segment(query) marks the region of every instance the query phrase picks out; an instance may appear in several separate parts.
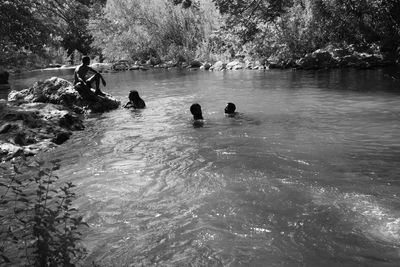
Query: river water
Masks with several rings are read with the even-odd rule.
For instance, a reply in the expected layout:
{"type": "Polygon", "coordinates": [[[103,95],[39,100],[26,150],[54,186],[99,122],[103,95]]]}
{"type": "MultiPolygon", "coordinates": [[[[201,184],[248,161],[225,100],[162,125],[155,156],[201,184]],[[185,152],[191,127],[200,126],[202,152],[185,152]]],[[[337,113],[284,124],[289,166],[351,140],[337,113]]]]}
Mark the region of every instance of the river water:
{"type": "MultiPolygon", "coordinates": [[[[148,107],[140,111],[121,109],[99,115],[91,115],[85,122],[86,130],[74,133],[70,140],[49,154],[62,161],[57,175],[76,184],[78,197],[75,204],[91,227],[83,230],[83,243],[88,249],[87,265],[93,261],[103,266],[400,266],[400,82],[385,70],[340,70],[315,72],[297,71],[250,71],[212,72],[168,70],[124,72],[104,75],[108,83],[105,90],[125,103],[130,89],[137,89],[148,107]],[[195,102],[201,104],[205,121],[203,128],[193,128],[189,108],[195,102]],[[224,117],[223,110],[227,102],[235,102],[239,114],[234,118],[224,117]]],[[[71,72],[39,72],[16,77],[11,85],[21,87],[52,74],[71,79],[71,72]]]]}

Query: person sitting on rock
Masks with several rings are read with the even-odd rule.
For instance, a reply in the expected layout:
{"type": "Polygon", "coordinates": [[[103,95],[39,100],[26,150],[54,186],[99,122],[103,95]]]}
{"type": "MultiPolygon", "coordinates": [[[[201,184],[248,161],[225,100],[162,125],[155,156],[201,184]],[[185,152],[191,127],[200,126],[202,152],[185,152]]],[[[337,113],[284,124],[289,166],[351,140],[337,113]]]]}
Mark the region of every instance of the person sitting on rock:
{"type": "Polygon", "coordinates": [[[237,112],[235,112],[236,108],[235,104],[230,102],[228,102],[224,110],[226,116],[230,117],[234,117],[235,116],[237,112]]]}
{"type": "Polygon", "coordinates": [[[122,107],[127,108],[142,109],[146,107],[144,100],[140,97],[138,91],[136,90],[131,90],[128,97],[129,97],[129,102],[128,102],[122,107]]]}
{"type": "Polygon", "coordinates": [[[78,66],[75,70],[74,75],[74,83],[75,87],[82,96],[90,96],[91,94],[91,85],[94,81],[95,83],[95,94],[98,95],[104,96],[105,95],[100,89],[100,78],[104,87],[107,84],[101,74],[89,66],[90,62],[90,58],[88,56],[84,56],[82,59],[82,64],[78,66]],[[88,72],[91,72],[95,74],[93,75],[87,79],[86,76],[88,72]]]}
{"type": "Polygon", "coordinates": [[[201,107],[198,103],[194,103],[196,104],[192,104],[190,108],[190,111],[193,116],[193,121],[194,119],[193,125],[195,128],[200,127],[202,127],[204,123],[203,124],[203,119],[201,107]]]}

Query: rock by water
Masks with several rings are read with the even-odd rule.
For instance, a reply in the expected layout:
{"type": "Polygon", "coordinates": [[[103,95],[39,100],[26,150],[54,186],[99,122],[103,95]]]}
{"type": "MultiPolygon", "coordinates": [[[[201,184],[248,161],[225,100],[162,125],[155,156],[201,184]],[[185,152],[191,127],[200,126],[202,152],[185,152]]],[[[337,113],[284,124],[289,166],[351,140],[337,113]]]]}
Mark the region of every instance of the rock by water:
{"type": "Polygon", "coordinates": [[[10,105],[3,100],[0,118],[0,161],[8,160],[18,156],[31,156],[36,154],[41,151],[49,149],[63,143],[68,140],[74,130],[84,130],[82,117],[62,106],[48,103],[27,103],[19,105],[10,105]]]}
{"type": "Polygon", "coordinates": [[[89,99],[82,97],[74,87],[72,83],[64,79],[56,77],[53,77],[47,80],[36,82],[32,87],[19,91],[11,91],[8,96],[8,101],[17,104],[37,102],[46,103],[59,104],[69,108],[79,113],[86,112],[94,112],[96,113],[109,111],[118,108],[120,104],[118,100],[109,95],[103,96],[98,96],[94,95],[89,99]]]}
{"type": "Polygon", "coordinates": [[[82,114],[90,112],[103,112],[112,110],[118,108],[121,102],[109,95],[98,96],[93,93],[89,100],[81,96],[75,89],[72,83],[66,80],[56,77],[46,80],[35,83],[32,87],[19,91],[11,91],[8,97],[8,102],[4,100],[0,100],[0,161],[10,160],[16,157],[22,156],[30,156],[35,155],[41,151],[45,151],[63,143],[67,141],[74,131],[80,130],[84,129],[82,114]]]}

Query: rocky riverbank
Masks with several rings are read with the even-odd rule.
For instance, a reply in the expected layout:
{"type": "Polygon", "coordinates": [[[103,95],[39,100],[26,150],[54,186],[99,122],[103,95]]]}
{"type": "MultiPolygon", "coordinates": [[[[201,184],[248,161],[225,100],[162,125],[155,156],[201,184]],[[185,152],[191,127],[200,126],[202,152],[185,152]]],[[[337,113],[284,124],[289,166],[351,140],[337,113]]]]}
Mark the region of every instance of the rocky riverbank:
{"type": "Polygon", "coordinates": [[[380,51],[379,47],[373,46],[359,48],[352,45],[344,47],[339,47],[329,46],[323,49],[319,49],[300,58],[288,58],[284,59],[275,57],[270,57],[264,60],[255,60],[246,59],[246,57],[240,58],[230,62],[219,61],[215,63],[208,68],[206,63],[203,65],[205,69],[220,71],[221,70],[229,70],[252,69],[258,70],[273,69],[286,69],[290,68],[294,69],[313,70],[339,68],[349,68],[366,69],[386,66],[395,64],[394,61],[386,59],[380,51]]]}
{"type": "MultiPolygon", "coordinates": [[[[284,57],[272,56],[262,59],[254,59],[247,55],[237,55],[231,60],[208,61],[206,60],[194,60],[186,62],[172,61],[160,62],[160,60],[152,59],[145,61],[120,60],[115,62],[99,63],[94,63],[89,66],[100,72],[107,72],[130,71],[139,70],[146,71],[153,68],[158,69],[182,68],[193,70],[208,70],[212,71],[235,70],[247,69],[252,70],[285,69],[296,69],[311,70],[341,68],[348,68],[367,69],[392,65],[397,64],[395,60],[389,58],[382,53],[379,46],[373,44],[365,47],[358,47],[354,45],[340,46],[330,45],[326,47],[304,55],[303,57],[284,57]]],[[[45,66],[48,67],[40,70],[71,69],[77,67],[58,64],[45,66]]],[[[0,83],[8,78],[8,73],[4,70],[0,72],[0,83]]]]}
{"type": "Polygon", "coordinates": [[[60,78],[54,77],[47,80],[35,83],[32,87],[19,91],[11,91],[8,96],[8,101],[0,100],[0,161],[5,161],[10,160],[16,157],[22,157],[35,155],[41,151],[45,151],[63,143],[69,139],[73,131],[84,130],[84,125],[83,120],[86,114],[93,112],[105,112],[118,108],[120,104],[118,100],[109,95],[103,96],[95,96],[89,100],[83,98],[74,88],[70,82],[60,78]]]}
{"type": "Polygon", "coordinates": [[[198,60],[194,60],[190,62],[176,62],[170,61],[168,62],[155,64],[150,60],[142,65],[138,62],[131,63],[127,60],[123,60],[115,63],[98,63],[92,66],[100,71],[109,70],[119,71],[128,70],[146,70],[150,68],[170,68],[177,67],[191,69],[198,69],[214,71],[233,70],[249,69],[256,70],[279,69],[289,69],[287,68],[310,70],[338,68],[349,68],[366,69],[391,65],[395,64],[395,62],[386,58],[380,51],[379,47],[375,45],[371,45],[366,47],[358,47],[353,45],[343,46],[336,46],[330,45],[323,49],[319,49],[300,58],[280,58],[272,56],[266,59],[259,60],[255,60],[245,56],[237,56],[235,60],[225,61],[210,62],[198,60]]]}

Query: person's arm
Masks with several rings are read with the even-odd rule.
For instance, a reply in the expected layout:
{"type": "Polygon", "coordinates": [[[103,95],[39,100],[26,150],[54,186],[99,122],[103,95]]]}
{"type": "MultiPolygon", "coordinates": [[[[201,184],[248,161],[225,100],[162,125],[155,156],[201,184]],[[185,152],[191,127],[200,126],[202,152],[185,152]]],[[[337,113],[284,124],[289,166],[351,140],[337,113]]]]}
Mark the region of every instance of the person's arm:
{"type": "Polygon", "coordinates": [[[92,73],[98,74],[102,82],[103,86],[106,86],[106,83],[104,79],[101,74],[97,71],[90,67],[87,67],[89,71],[94,72],[92,73]]]}
{"type": "Polygon", "coordinates": [[[126,103],[123,107],[124,108],[128,108],[132,107],[132,103],[130,101],[126,103]]]}
{"type": "Polygon", "coordinates": [[[79,70],[76,70],[75,72],[75,76],[77,81],[82,83],[82,85],[87,86],[87,84],[85,80],[86,79],[83,79],[80,75],[79,70]]]}
{"type": "Polygon", "coordinates": [[[99,74],[102,81],[103,86],[106,86],[106,82],[102,76],[103,75],[99,74]]]}

